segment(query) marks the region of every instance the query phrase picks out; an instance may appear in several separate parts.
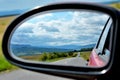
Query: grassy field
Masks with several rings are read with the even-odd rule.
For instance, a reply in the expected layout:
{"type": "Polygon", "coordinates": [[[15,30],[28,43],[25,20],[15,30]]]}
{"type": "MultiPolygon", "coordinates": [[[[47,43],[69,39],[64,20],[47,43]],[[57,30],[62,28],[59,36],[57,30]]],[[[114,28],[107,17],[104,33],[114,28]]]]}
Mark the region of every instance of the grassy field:
{"type": "Polygon", "coordinates": [[[10,23],[14,18],[15,20],[15,16],[10,16],[12,17],[1,17],[0,20],[0,42],[1,40],[3,35],[6,28],[10,23]]]}
{"type": "MultiPolygon", "coordinates": [[[[78,53],[79,52],[73,52],[70,56],[69,52],[63,53],[56,53],[52,52],[54,53],[48,53],[44,54],[43,52],[43,54],[33,55],[19,56],[21,58],[27,60],[35,61],[46,62],[53,62],[64,59],[69,58],[77,57],[78,53]]],[[[84,58],[86,61],[90,59],[89,58],[91,53],[91,51],[83,51],[81,52],[80,53],[80,57],[84,58]]]]}
{"type": "Polygon", "coordinates": [[[120,10],[120,3],[116,3],[114,4],[109,5],[113,7],[120,10]]]}
{"type": "Polygon", "coordinates": [[[27,60],[29,60],[39,62],[53,62],[65,59],[68,58],[72,58],[70,57],[63,57],[51,59],[48,59],[44,61],[38,60],[40,59],[40,55],[36,55],[32,56],[23,56],[20,58],[27,60]]]}
{"type": "Polygon", "coordinates": [[[87,52],[82,52],[80,53],[81,57],[82,57],[86,60],[90,60],[89,59],[91,52],[92,51],[85,51],[87,52]]]}
{"type": "Polygon", "coordinates": [[[2,38],[6,28],[10,22],[14,19],[15,19],[15,16],[10,16],[12,17],[6,17],[0,18],[0,72],[6,71],[14,69],[16,69],[16,67],[12,65],[8,62],[6,60],[3,55],[2,50],[2,46],[1,48],[2,42],[2,38]]]}
{"type": "Polygon", "coordinates": [[[76,57],[77,55],[77,53],[75,52],[50,52],[52,53],[48,52],[47,52],[40,54],[31,55],[17,56],[19,57],[26,60],[38,61],[42,62],[40,61],[45,62],[52,62],[57,61],[63,59],[72,57],[76,57]]]}

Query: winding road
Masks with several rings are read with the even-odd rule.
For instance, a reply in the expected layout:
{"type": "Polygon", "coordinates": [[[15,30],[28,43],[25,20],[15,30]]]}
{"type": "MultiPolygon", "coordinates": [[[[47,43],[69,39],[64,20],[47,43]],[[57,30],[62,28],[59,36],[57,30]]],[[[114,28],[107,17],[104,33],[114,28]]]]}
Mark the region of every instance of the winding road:
{"type": "Polygon", "coordinates": [[[88,61],[86,61],[81,57],[72,57],[74,58],[69,58],[61,60],[54,62],[51,63],[53,64],[62,65],[75,66],[82,66],[83,67],[84,66],[85,67],[87,62],[88,61]]]}

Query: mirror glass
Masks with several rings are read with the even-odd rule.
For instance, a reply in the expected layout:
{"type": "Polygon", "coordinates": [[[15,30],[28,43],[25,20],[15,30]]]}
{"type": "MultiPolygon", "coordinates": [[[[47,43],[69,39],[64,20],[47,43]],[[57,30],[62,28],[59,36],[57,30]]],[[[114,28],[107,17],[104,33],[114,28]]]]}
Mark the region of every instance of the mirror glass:
{"type": "Polygon", "coordinates": [[[9,50],[12,55],[18,58],[29,61],[56,65],[78,66],[87,67],[102,67],[108,63],[110,53],[109,48],[105,46],[106,40],[108,38],[107,42],[109,47],[109,38],[108,33],[109,33],[112,22],[109,15],[103,13],[87,10],[59,10],[57,11],[51,11],[37,14],[30,17],[23,21],[18,25],[17,26],[12,33],[11,36],[9,44],[9,50]],[[100,43],[100,48],[99,46],[100,43]]]}

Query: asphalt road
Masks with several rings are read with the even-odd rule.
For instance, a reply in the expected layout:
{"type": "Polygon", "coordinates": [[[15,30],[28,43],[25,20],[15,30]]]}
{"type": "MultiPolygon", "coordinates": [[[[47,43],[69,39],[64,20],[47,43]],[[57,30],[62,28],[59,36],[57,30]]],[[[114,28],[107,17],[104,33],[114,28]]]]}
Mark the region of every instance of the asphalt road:
{"type": "MultiPolygon", "coordinates": [[[[74,80],[72,79],[65,78],[49,75],[48,75],[40,73],[30,71],[21,69],[17,70],[7,73],[4,73],[0,74],[0,80],[74,80]]],[[[86,61],[78,55],[77,57],[64,59],[65,60],[60,60],[52,63],[52,64],[65,65],[80,66],[86,66],[85,62],[86,64],[86,61]]]]}
{"type": "Polygon", "coordinates": [[[17,70],[7,73],[4,73],[0,74],[0,80],[74,80],[72,79],[64,78],[50,75],[43,74],[41,73],[33,72],[21,69],[17,70]]]}
{"type": "Polygon", "coordinates": [[[74,66],[83,66],[81,67],[86,66],[87,61],[86,61],[81,57],[72,57],[74,58],[69,58],[57,61],[52,63],[53,64],[63,65],[74,66]]]}

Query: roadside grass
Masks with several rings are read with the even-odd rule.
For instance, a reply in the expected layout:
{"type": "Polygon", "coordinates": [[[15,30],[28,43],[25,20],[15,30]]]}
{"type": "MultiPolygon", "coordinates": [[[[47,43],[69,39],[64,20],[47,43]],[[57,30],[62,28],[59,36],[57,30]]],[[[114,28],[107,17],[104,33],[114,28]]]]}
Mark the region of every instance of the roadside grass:
{"type": "Polygon", "coordinates": [[[9,63],[5,58],[2,52],[2,46],[1,48],[2,44],[2,38],[6,28],[11,21],[16,17],[14,16],[10,16],[12,17],[4,17],[0,18],[0,73],[4,71],[10,71],[14,69],[16,69],[18,68],[14,66],[9,63]]]}
{"type": "Polygon", "coordinates": [[[21,58],[25,60],[38,61],[39,61],[40,55],[28,55],[26,56],[18,56],[21,58]]]}
{"type": "Polygon", "coordinates": [[[111,4],[110,6],[114,7],[115,8],[120,10],[120,1],[119,3],[111,4]]]}
{"type": "Polygon", "coordinates": [[[72,57],[60,57],[62,58],[58,58],[47,60],[45,61],[47,62],[53,62],[65,59],[70,58],[72,57]]]}
{"type": "Polygon", "coordinates": [[[8,17],[1,17],[0,20],[0,41],[2,39],[4,32],[7,27],[13,19],[15,19],[16,16],[12,16],[8,17]]]}
{"type": "Polygon", "coordinates": [[[84,59],[88,61],[91,53],[91,51],[87,51],[83,52],[80,52],[80,56],[84,58],[84,59]]]}
{"type": "Polygon", "coordinates": [[[0,72],[6,71],[10,71],[14,69],[16,69],[18,68],[12,65],[8,62],[6,60],[3,56],[0,56],[0,72]]]}
{"type": "Polygon", "coordinates": [[[33,61],[46,62],[53,62],[67,58],[76,57],[77,55],[77,53],[73,52],[57,52],[59,53],[55,52],[50,52],[52,53],[46,53],[34,55],[30,55],[20,56],[19,57],[25,60],[27,60],[31,61],[29,60],[33,61]]]}
{"type": "Polygon", "coordinates": [[[47,62],[53,62],[58,61],[66,58],[56,58],[54,59],[44,61],[47,62]]]}
{"type": "Polygon", "coordinates": [[[0,40],[0,73],[4,71],[10,71],[14,69],[16,69],[18,68],[14,66],[9,63],[5,58],[2,53],[1,42],[0,40]]]}

